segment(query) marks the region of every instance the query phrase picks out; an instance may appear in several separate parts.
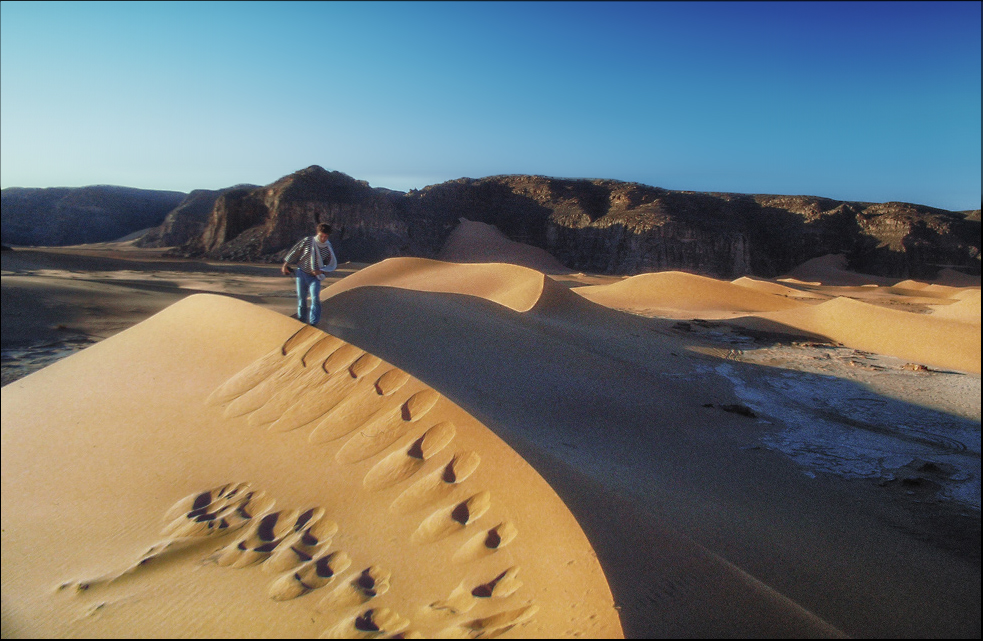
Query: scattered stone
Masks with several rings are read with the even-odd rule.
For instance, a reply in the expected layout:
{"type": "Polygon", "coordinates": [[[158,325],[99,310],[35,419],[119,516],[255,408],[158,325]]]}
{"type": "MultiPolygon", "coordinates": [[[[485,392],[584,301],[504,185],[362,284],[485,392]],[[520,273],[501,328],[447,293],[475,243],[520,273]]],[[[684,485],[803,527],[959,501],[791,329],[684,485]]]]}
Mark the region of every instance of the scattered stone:
{"type": "Polygon", "coordinates": [[[903,364],[900,369],[909,371],[926,372],[932,371],[926,366],[921,364],[909,363],[911,362],[903,364]]]}
{"type": "Polygon", "coordinates": [[[942,468],[934,462],[929,461],[925,462],[917,468],[917,471],[925,473],[939,474],[943,472],[942,468]]]}
{"type": "Polygon", "coordinates": [[[756,418],[757,416],[753,410],[745,405],[741,404],[728,404],[726,405],[721,405],[720,408],[725,411],[746,416],[750,418],[756,418]]]}

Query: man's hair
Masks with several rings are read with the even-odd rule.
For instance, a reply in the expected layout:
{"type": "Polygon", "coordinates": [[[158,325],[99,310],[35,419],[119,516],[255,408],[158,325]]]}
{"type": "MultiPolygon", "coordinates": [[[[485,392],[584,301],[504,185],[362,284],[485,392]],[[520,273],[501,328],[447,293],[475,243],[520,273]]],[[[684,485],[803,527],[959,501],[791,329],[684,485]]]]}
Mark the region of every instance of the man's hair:
{"type": "Polygon", "coordinates": [[[332,228],[330,224],[326,223],[319,223],[317,226],[317,231],[320,233],[330,234],[332,232],[332,228]]]}

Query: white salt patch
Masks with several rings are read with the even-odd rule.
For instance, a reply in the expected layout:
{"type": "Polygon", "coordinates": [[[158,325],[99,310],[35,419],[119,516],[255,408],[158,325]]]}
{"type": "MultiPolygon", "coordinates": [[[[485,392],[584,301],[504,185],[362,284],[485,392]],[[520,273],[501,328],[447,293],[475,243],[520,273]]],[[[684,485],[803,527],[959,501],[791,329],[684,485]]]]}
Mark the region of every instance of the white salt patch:
{"type": "Polygon", "coordinates": [[[783,428],[762,438],[762,444],[787,455],[808,471],[832,473],[845,478],[874,478],[893,479],[896,470],[918,459],[952,467],[956,472],[942,479],[932,478],[943,485],[942,497],[980,509],[980,423],[876,394],[855,382],[834,377],[790,371],[767,373],[756,372],[753,377],[729,364],[720,364],[714,370],[733,384],[736,395],[756,413],[779,421],[783,428]]]}

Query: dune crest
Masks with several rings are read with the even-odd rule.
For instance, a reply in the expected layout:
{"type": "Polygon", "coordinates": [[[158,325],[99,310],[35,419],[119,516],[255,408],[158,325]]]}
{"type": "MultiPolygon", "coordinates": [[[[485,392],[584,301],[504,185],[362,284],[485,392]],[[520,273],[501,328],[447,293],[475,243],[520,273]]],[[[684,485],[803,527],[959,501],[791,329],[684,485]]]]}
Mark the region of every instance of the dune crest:
{"type": "Polygon", "coordinates": [[[826,298],[824,295],[804,289],[801,289],[772,281],[751,277],[745,276],[731,281],[732,284],[774,295],[799,299],[818,299],[822,300],[826,298]]]}
{"type": "Polygon", "coordinates": [[[369,637],[622,636],[609,588],[587,538],[554,491],[523,459],[478,421],[422,382],[344,341],[280,315],[231,298],[204,294],[192,296],[114,337],[3,388],[4,464],[4,629],[34,636],[222,636],[369,637]],[[58,528],[44,528],[25,503],[59,506],[58,528]],[[37,425],[36,407],[50,407],[58,419],[37,425]],[[147,368],[139,354],[154,354],[154,367],[147,368]],[[43,457],[49,464],[40,475],[34,462],[43,457]],[[87,452],[84,462],[72,464],[79,450],[87,452]]]}
{"type": "Polygon", "coordinates": [[[544,300],[570,295],[565,289],[539,271],[518,265],[502,263],[456,263],[420,258],[391,258],[368,267],[322,290],[322,301],[350,290],[367,286],[390,287],[427,292],[457,294],[479,297],[519,312],[527,312],[544,300]]]}

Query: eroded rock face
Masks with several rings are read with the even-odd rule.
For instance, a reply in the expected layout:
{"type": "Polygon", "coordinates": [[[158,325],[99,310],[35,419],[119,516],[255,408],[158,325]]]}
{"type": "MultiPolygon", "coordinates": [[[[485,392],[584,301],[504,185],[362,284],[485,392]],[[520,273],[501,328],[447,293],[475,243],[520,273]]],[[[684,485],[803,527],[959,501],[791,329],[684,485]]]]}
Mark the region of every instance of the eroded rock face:
{"type": "Polygon", "coordinates": [[[190,239],[201,235],[206,229],[217,200],[227,191],[258,188],[254,185],[237,185],[237,186],[221,190],[194,190],[174,209],[169,212],[160,226],[151,230],[138,241],[140,247],[165,247],[182,245],[190,239]]]}
{"type": "Polygon", "coordinates": [[[29,245],[52,246],[112,241],[137,231],[160,225],[168,213],[184,200],[186,194],[181,192],[147,190],[113,186],[98,185],[78,188],[6,188],[0,195],[3,242],[14,245],[29,245]]]}
{"type": "Polygon", "coordinates": [[[572,270],[613,274],[631,274],[670,269],[689,270],[727,279],[744,275],[777,276],[812,258],[831,253],[846,253],[852,268],[869,273],[902,277],[930,277],[943,266],[980,273],[980,217],[904,203],[879,204],[837,201],[818,197],[685,192],[611,180],[574,180],[522,175],[453,180],[406,193],[376,188],[342,173],[311,166],[265,187],[230,190],[218,198],[203,231],[180,250],[183,255],[246,260],[278,260],[301,237],[312,233],[317,222],[330,222],[334,227],[333,243],[342,260],[371,262],[394,256],[435,257],[461,217],[495,226],[510,239],[545,249],[572,270]]]}
{"type": "Polygon", "coordinates": [[[365,181],[358,181],[340,172],[329,172],[316,165],[282,178],[266,187],[231,189],[217,198],[209,220],[201,234],[192,238],[177,252],[183,255],[242,260],[279,260],[286,251],[303,236],[312,234],[317,222],[330,222],[335,229],[332,241],[338,253],[344,252],[349,260],[375,261],[399,254],[407,249],[407,224],[400,210],[402,192],[371,188],[365,181]]]}

